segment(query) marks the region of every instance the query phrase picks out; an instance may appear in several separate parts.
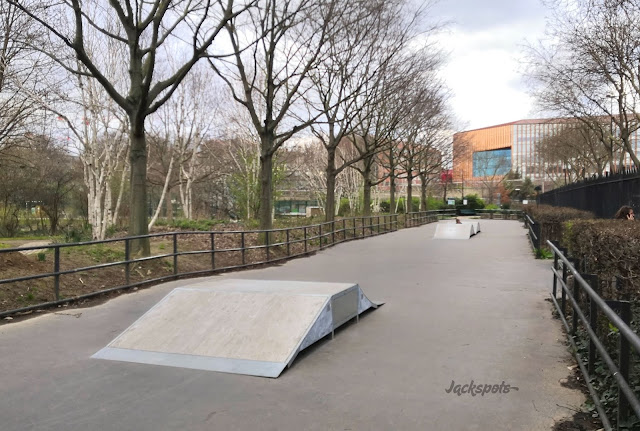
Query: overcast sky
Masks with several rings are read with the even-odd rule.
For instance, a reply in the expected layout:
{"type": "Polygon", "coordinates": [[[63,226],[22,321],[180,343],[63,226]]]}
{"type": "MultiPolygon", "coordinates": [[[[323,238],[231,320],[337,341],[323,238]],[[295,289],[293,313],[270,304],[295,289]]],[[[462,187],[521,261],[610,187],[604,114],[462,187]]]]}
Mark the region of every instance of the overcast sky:
{"type": "Polygon", "coordinates": [[[539,0],[441,0],[432,10],[432,18],[451,22],[446,31],[438,37],[443,49],[449,52],[449,60],[443,71],[443,77],[454,95],[451,105],[464,130],[486,127],[522,119],[539,117],[540,113],[536,110],[521,76],[522,67],[518,60],[522,54],[522,45],[527,41],[535,41],[544,33],[545,17],[548,12],[539,0]]]}

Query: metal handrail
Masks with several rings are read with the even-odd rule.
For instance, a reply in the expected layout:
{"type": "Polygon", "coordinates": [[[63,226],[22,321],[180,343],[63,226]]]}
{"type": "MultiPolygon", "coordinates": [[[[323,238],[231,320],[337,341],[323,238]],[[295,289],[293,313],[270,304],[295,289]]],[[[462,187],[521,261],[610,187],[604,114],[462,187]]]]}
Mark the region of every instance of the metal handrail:
{"type": "MultiPolygon", "coordinates": [[[[592,323],[586,318],[574,296],[566,284],[566,278],[568,271],[574,276],[574,286],[579,286],[589,297],[593,313],[600,309],[609,320],[618,330],[627,343],[635,349],[636,353],[640,353],[640,338],[616,312],[598,294],[581,275],[558,247],[550,241],[546,241],[555,256],[552,271],[554,275],[554,288],[552,299],[561,316],[567,331],[571,331],[564,317],[564,310],[565,296],[571,303],[575,315],[584,325],[593,346],[600,354],[618,384],[619,391],[624,395],[628,404],[633,410],[637,417],[640,417],[640,402],[629,385],[625,377],[614,363],[606,349],[598,337],[592,323]],[[562,289],[562,296],[563,306],[558,305],[555,291],[558,281],[562,289]],[[563,274],[559,273],[556,267],[560,260],[563,266],[563,274]]],[[[611,425],[602,407],[597,394],[589,382],[590,377],[575,349],[576,354],[577,360],[595,404],[606,429],[611,429],[611,425]]],[[[578,322],[574,316],[574,330],[578,322]]],[[[575,343],[570,336],[570,341],[575,348],[575,343]]],[[[592,367],[591,361],[594,357],[591,354],[589,360],[592,367]]],[[[629,359],[620,357],[621,361],[629,359]]]]}

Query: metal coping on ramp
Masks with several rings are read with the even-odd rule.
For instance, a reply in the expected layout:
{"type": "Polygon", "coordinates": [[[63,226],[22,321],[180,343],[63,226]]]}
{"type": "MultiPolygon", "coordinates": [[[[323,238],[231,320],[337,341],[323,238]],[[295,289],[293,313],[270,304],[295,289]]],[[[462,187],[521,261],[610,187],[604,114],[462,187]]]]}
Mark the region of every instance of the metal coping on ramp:
{"type": "Polygon", "coordinates": [[[460,239],[465,240],[470,238],[480,231],[480,227],[479,222],[469,222],[457,223],[439,223],[436,227],[433,239],[460,239]]]}
{"type": "Polygon", "coordinates": [[[356,283],[328,283],[229,279],[216,282],[209,281],[174,289],[108,345],[92,356],[93,358],[188,368],[277,378],[286,367],[290,366],[300,351],[333,332],[337,328],[370,308],[376,308],[383,303],[371,302],[356,283]]]}

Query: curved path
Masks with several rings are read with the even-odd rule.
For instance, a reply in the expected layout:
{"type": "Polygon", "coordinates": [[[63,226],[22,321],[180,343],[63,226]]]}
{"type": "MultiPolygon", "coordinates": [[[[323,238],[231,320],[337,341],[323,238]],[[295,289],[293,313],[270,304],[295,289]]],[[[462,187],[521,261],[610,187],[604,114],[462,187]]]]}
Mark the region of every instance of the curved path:
{"type": "Polygon", "coordinates": [[[92,309],[71,309],[0,327],[0,379],[4,393],[0,406],[0,428],[4,431],[30,430],[430,430],[550,430],[554,420],[572,413],[566,406],[576,408],[584,401],[581,393],[564,388],[557,381],[568,376],[568,355],[558,321],[553,319],[547,298],[552,278],[548,261],[534,261],[522,224],[514,221],[482,220],[482,233],[468,241],[432,240],[435,224],[335,246],[312,257],[297,259],[277,267],[228,274],[217,277],[358,282],[369,297],[387,304],[336,333],[335,339],[317,343],[277,380],[176,368],[89,359],[175,286],[201,280],[174,282],[120,297],[92,309]],[[493,384],[498,393],[456,395],[473,380],[475,385],[493,384]]]}

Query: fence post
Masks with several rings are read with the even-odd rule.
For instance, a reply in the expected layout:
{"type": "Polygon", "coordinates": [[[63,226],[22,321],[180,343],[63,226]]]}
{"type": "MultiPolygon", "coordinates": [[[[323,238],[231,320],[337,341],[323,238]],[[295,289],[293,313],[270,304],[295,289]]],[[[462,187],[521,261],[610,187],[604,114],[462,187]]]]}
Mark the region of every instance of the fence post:
{"type": "Polygon", "coordinates": [[[563,272],[562,276],[563,280],[563,286],[561,290],[561,312],[564,318],[565,315],[566,317],[566,292],[565,288],[567,287],[567,280],[568,276],[567,265],[564,261],[563,264],[563,272]]]}
{"type": "Polygon", "coordinates": [[[286,230],[287,254],[287,256],[289,256],[291,255],[290,248],[290,230],[288,227],[286,230]]]}
{"type": "Polygon", "coordinates": [[[332,244],[335,244],[335,221],[332,221],[332,244]]]}
{"type": "Polygon", "coordinates": [[[173,235],[173,251],[174,275],[177,276],[178,274],[178,254],[177,256],[178,250],[177,235],[175,232],[173,235]]]}
{"type": "MultiPolygon", "coordinates": [[[[576,335],[577,331],[578,321],[578,315],[576,311],[576,307],[573,307],[572,318],[572,329],[571,333],[572,335],[576,335]]],[[[575,300],[578,305],[580,304],[579,300],[580,290],[579,283],[575,279],[574,277],[573,287],[573,291],[572,293],[575,300]]]]}
{"type": "Polygon", "coordinates": [[[362,236],[363,238],[366,237],[365,230],[365,217],[362,217],[362,236]]]}
{"type": "Polygon", "coordinates": [[[125,238],[125,262],[126,260],[125,267],[125,280],[127,287],[130,283],[130,245],[129,238],[125,238]]]}
{"type": "Polygon", "coordinates": [[[54,249],[54,287],[55,297],[56,301],[60,299],[60,277],[59,273],[60,269],[60,246],[55,246],[54,249]]]}
{"type": "MultiPolygon", "coordinates": [[[[555,271],[553,274],[553,287],[552,294],[553,292],[553,297],[557,299],[557,276],[555,271]]],[[[559,259],[558,255],[554,250],[554,259],[553,268],[558,271],[558,263],[559,259]]]]}
{"type": "Polygon", "coordinates": [[[246,260],[245,251],[245,233],[243,232],[241,232],[241,255],[242,265],[245,265],[246,260]]]}
{"type": "Polygon", "coordinates": [[[377,233],[380,234],[380,217],[378,214],[377,219],[377,233]]]}
{"type": "Polygon", "coordinates": [[[306,226],[303,228],[304,232],[304,250],[306,254],[308,250],[307,241],[307,228],[306,226]]]}
{"type": "Polygon", "coordinates": [[[343,222],[343,238],[346,242],[347,237],[346,224],[346,219],[343,218],[342,220],[343,222]]]}
{"type": "Polygon", "coordinates": [[[211,260],[212,270],[215,270],[215,235],[212,231],[210,235],[211,245],[211,260]]]}
{"type": "Polygon", "coordinates": [[[323,247],[323,237],[322,228],[322,224],[320,224],[318,225],[319,229],[319,236],[318,234],[319,240],[319,249],[322,249],[323,247]]]}
{"type": "Polygon", "coordinates": [[[266,254],[266,261],[269,262],[270,260],[270,236],[271,231],[266,231],[265,234],[266,254]]]}
{"type": "MultiPolygon", "coordinates": [[[[589,345],[589,349],[588,370],[589,374],[595,373],[596,349],[595,345],[590,336],[589,345]]],[[[590,297],[590,326],[597,335],[597,313],[598,309],[596,304],[590,297]]],[[[585,279],[590,285],[593,290],[598,294],[600,293],[599,284],[599,278],[595,275],[585,275],[585,279]]]]}
{"type": "MultiPolygon", "coordinates": [[[[630,354],[630,346],[628,340],[621,334],[619,334],[619,369],[621,375],[625,381],[629,382],[630,354]]],[[[617,422],[619,428],[621,423],[626,421],[629,416],[629,402],[618,384],[618,418],[617,422]]],[[[631,303],[627,301],[620,301],[618,302],[620,309],[620,316],[626,325],[630,324],[632,318],[631,303]]]]}

